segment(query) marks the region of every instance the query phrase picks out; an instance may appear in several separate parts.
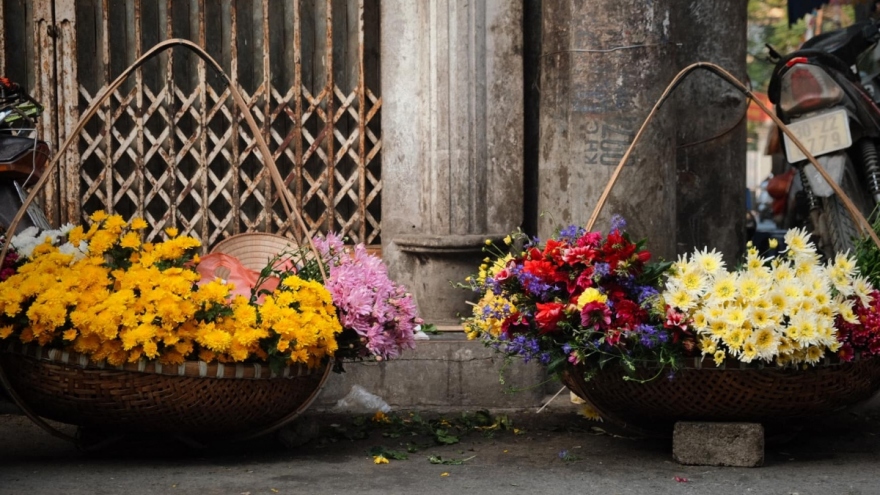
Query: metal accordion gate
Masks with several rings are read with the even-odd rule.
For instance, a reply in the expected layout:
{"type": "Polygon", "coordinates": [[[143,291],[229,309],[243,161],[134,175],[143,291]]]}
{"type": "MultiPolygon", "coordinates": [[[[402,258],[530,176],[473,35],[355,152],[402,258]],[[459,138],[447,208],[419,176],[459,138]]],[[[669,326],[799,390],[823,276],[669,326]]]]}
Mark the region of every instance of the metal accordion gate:
{"type": "MultiPolygon", "coordinates": [[[[39,135],[57,150],[97,93],[150,47],[167,38],[188,38],[208,50],[242,91],[303,214],[309,234],[332,231],[368,245],[380,244],[381,148],[379,78],[379,0],[0,0],[0,73],[26,86],[45,107],[39,135]]],[[[223,82],[199,58],[181,49],[158,54],[135,72],[90,121],[64,158],[43,199],[45,211],[58,223],[82,223],[96,209],[148,220],[151,238],[170,226],[201,240],[205,249],[233,234],[252,231],[291,233],[297,228],[286,217],[253,140],[223,82]]]]}

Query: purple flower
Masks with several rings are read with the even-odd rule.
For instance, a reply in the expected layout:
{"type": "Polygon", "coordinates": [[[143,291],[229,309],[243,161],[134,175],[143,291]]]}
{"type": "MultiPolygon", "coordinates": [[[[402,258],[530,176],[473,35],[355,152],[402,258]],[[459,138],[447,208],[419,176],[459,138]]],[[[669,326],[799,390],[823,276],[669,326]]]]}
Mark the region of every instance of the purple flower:
{"type": "Polygon", "coordinates": [[[624,218],[620,215],[614,214],[611,219],[611,224],[610,231],[612,232],[616,231],[621,232],[626,229],[626,222],[624,218]]]}
{"type": "Polygon", "coordinates": [[[559,240],[567,241],[571,244],[575,244],[578,238],[580,238],[586,232],[584,228],[575,225],[571,225],[561,230],[559,234],[559,240]]]}
{"type": "Polygon", "coordinates": [[[608,276],[610,272],[610,267],[608,263],[596,263],[594,266],[594,278],[602,278],[608,276]]]}

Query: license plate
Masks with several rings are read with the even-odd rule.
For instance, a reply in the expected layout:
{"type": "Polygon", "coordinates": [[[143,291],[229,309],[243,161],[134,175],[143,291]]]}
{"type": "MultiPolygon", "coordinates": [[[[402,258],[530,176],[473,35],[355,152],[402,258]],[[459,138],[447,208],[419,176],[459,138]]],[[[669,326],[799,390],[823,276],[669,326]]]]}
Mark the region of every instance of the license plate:
{"type": "MultiPolygon", "coordinates": [[[[846,110],[841,109],[790,123],[788,127],[814,157],[850,147],[852,142],[846,110]]],[[[783,135],[789,163],[795,163],[806,159],[806,157],[790,139],[787,135],[783,135]]]]}

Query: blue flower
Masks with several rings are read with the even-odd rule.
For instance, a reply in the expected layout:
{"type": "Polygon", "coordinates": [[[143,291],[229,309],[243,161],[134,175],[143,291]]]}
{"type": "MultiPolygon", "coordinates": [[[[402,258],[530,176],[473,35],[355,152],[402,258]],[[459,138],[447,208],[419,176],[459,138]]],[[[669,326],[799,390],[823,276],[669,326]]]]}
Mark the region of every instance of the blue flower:
{"type": "Polygon", "coordinates": [[[611,226],[610,231],[617,231],[621,232],[621,231],[625,230],[627,224],[624,218],[617,214],[613,214],[611,220],[611,226]]]}
{"type": "Polygon", "coordinates": [[[559,240],[563,240],[568,242],[573,243],[579,238],[584,235],[586,231],[581,227],[575,225],[571,225],[561,230],[559,234],[559,240]]]}

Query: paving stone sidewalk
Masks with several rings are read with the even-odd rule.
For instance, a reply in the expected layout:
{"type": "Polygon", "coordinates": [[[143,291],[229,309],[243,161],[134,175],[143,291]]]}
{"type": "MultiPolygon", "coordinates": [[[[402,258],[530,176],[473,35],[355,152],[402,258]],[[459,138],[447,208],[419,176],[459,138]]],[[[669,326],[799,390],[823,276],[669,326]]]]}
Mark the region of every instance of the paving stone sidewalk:
{"type": "MultiPolygon", "coordinates": [[[[0,415],[0,494],[235,494],[408,494],[412,492],[434,494],[590,493],[613,494],[880,494],[880,480],[876,467],[880,458],[880,410],[868,409],[837,415],[809,425],[787,442],[768,445],[763,468],[730,468],[680,465],[671,458],[671,440],[619,437],[610,426],[588,421],[574,413],[572,405],[563,400],[538,415],[531,409],[489,411],[491,418],[506,418],[505,428],[492,431],[472,430],[446,446],[409,435],[409,431],[371,425],[366,416],[332,415],[319,409],[308,412],[296,427],[310,438],[300,446],[289,448],[272,435],[246,443],[195,449],[175,441],[130,440],[96,452],[81,452],[71,444],[52,437],[21,415],[0,415]],[[375,464],[371,452],[407,453],[407,460],[390,460],[388,464],[375,464]],[[451,462],[455,464],[431,464],[431,459],[451,462]]],[[[440,412],[420,411],[418,417],[447,420],[454,427],[464,411],[449,410],[440,412]]],[[[394,412],[396,418],[407,418],[408,412],[394,412]]]]}

